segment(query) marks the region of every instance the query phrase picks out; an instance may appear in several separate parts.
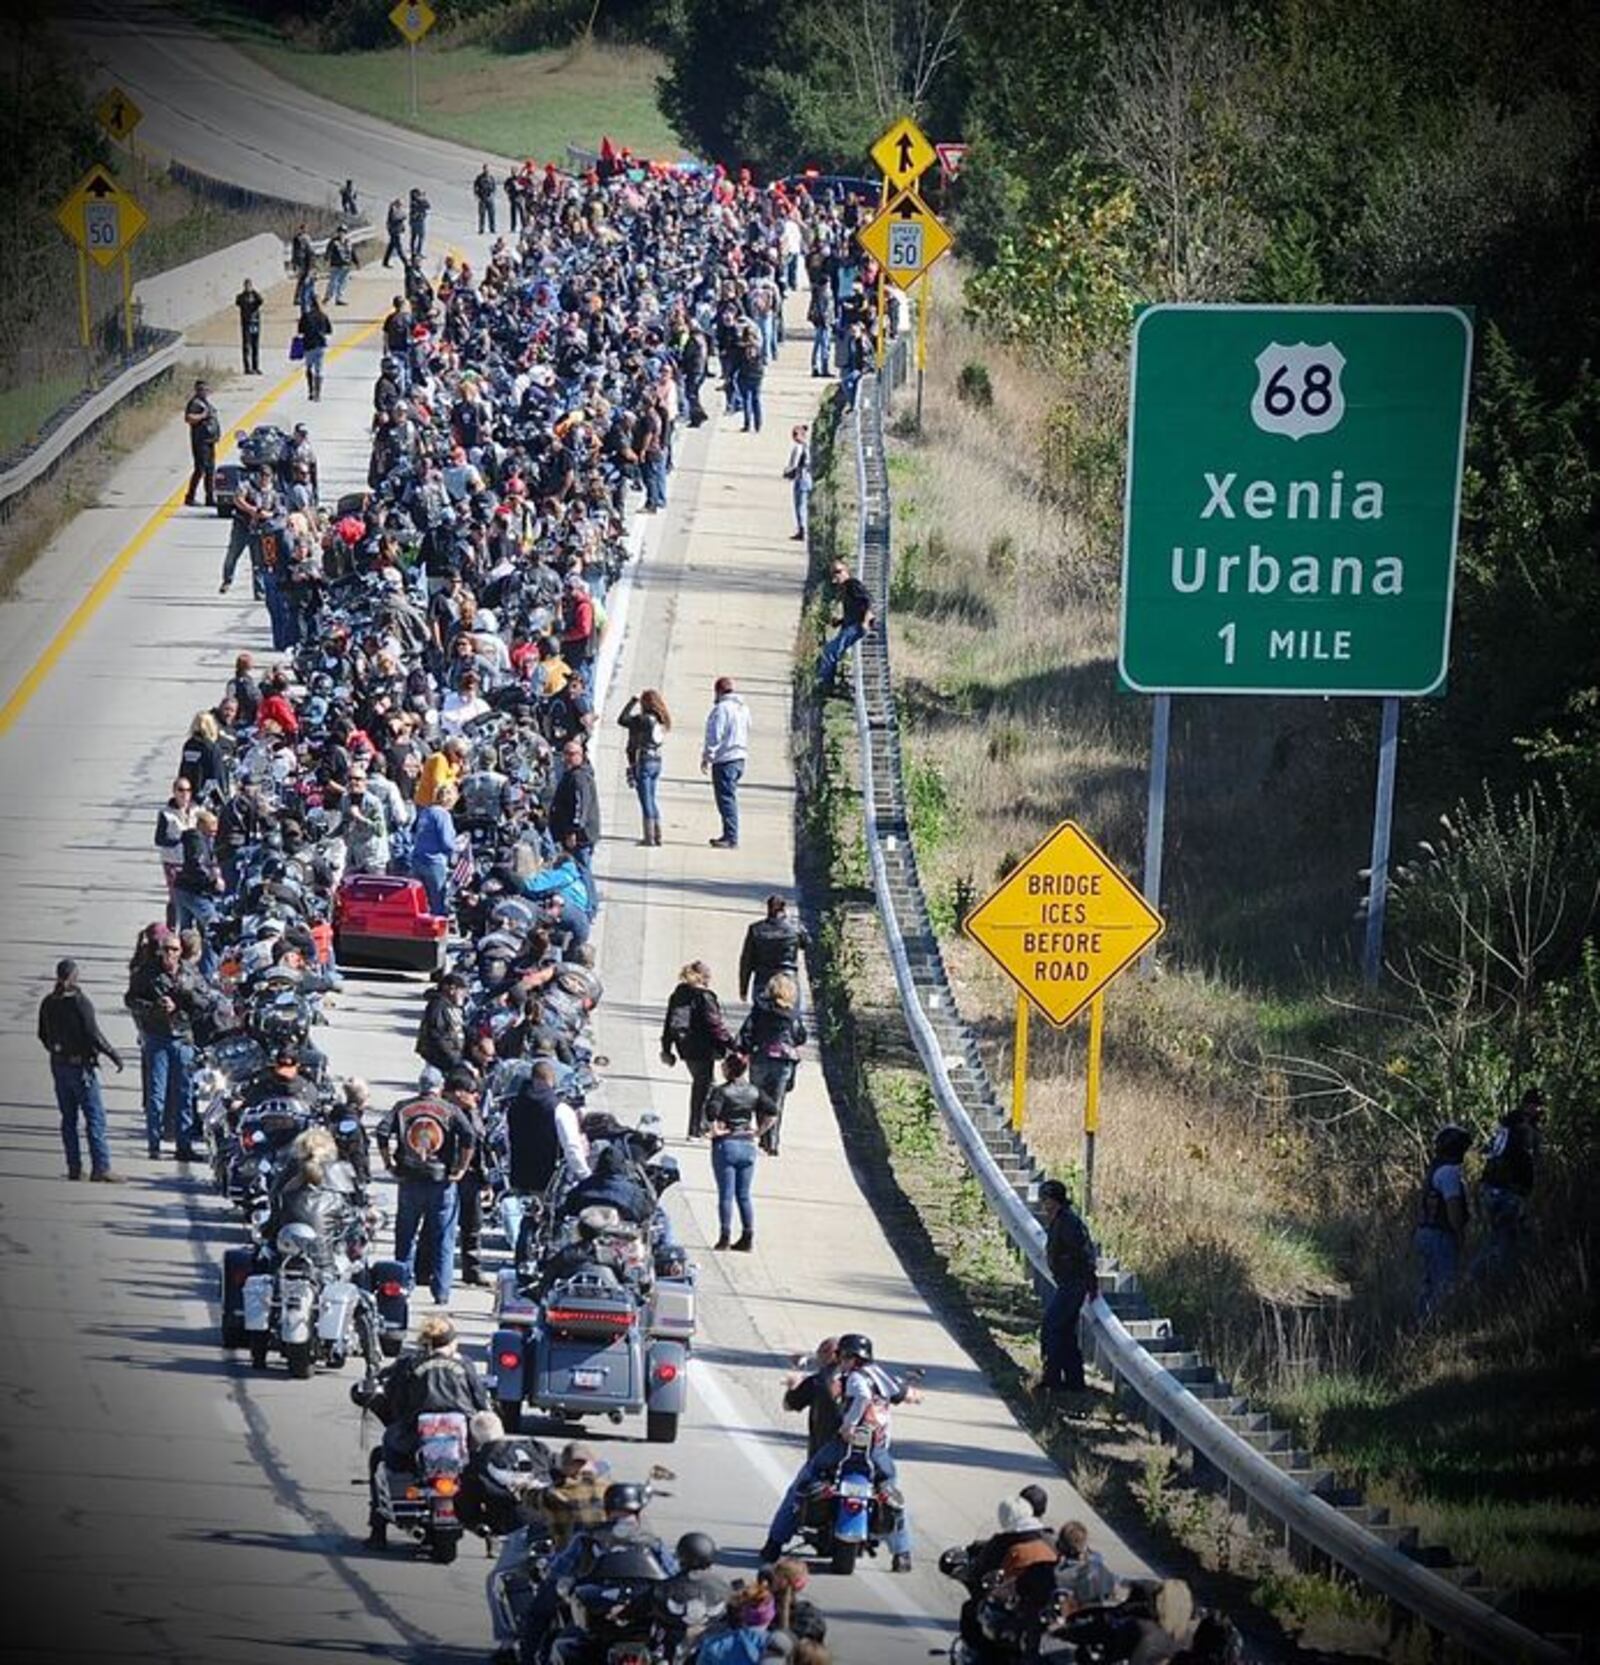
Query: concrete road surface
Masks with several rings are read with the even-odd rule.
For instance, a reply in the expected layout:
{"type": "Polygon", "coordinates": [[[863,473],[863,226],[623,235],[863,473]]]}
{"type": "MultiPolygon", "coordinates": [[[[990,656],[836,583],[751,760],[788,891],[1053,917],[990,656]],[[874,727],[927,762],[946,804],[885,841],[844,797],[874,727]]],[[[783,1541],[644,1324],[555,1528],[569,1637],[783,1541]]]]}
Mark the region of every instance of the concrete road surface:
{"type": "MultiPolygon", "coordinates": [[[[313,1654],[457,1661],[488,1652],[481,1560],[471,1546],[449,1570],[362,1548],[366,1427],[336,1375],[298,1384],[217,1349],[214,1295],[221,1254],[241,1228],[197,1176],[145,1159],[131,1071],[106,1077],[121,1189],[66,1184],[34,1014],[57,956],[72,952],[111,1035],[136,1059],[120,1000],[133,935],[161,909],[152,830],[190,716],[214,700],[239,647],[270,659],[264,616],[246,600],[215,594],[226,528],[209,514],[167,507],[185,451],[175,409],[173,437],[129,460],[107,484],[96,555],[70,527],[36,571],[32,639],[6,656],[4,696],[21,686],[0,741],[8,790],[0,817],[5,929],[0,935],[0,1448],[11,1598],[3,1650],[9,1657],[267,1661],[313,1654]],[[55,623],[136,535],[116,582],[43,674],[24,675],[55,623]]],[[[597,749],[608,830],[598,866],[606,899],[599,936],[607,993],[598,1023],[612,1108],[661,1110],[686,1174],[670,1203],[703,1270],[691,1408],[677,1446],[644,1447],[637,1426],[593,1430],[619,1477],[670,1464],[651,1517],[668,1536],[695,1525],[715,1534],[731,1570],[749,1569],[778,1495],[802,1455],[800,1422],[778,1409],[785,1355],[845,1327],[867,1328],[887,1361],[927,1367],[927,1404],[897,1414],[897,1447],[915,1524],[917,1571],[902,1578],[873,1563],[849,1580],[816,1579],[839,1661],[908,1665],[946,1647],[958,1592],[933,1570],[939,1548],[989,1529],[996,1501],[1030,1479],[1048,1486],[1054,1519],[1082,1515],[1116,1566],[1136,1565],[1039,1454],[915,1291],[859,1192],[813,1059],[789,1104],[784,1155],[759,1169],[756,1252],[718,1255],[708,1156],[684,1140],[686,1080],[656,1058],[661,1007],[684,959],[708,959],[731,1009],[739,938],[768,891],[791,883],[793,804],[785,721],[802,571],[780,473],[790,424],[809,414],[818,392],[794,339],[767,380],[767,431],[746,438],[726,416],[685,440],[668,512],[651,520],[597,749]],[[714,676],[734,675],[756,716],[740,849],[713,851],[711,794],[695,765],[714,676]],[[627,691],[659,686],[674,715],[663,782],[665,846],[640,849],[613,717],[627,691]]],[[[189,82],[190,108],[226,102],[240,154],[281,153],[278,190],[308,177],[438,166],[441,148],[351,116],[338,142],[308,123],[256,121],[256,104],[189,82]]],[[[384,1106],[412,1079],[420,982],[367,976],[352,981],[321,1040],[338,1071],[366,1074],[384,1106]]],[[[369,336],[332,361],[321,406],[290,387],[270,408],[273,421],[312,420],[329,497],[360,484],[376,346],[369,336]]],[[[128,50],[135,68],[181,51],[208,75],[230,54],[177,38],[128,50]]],[[[462,1290],[455,1309],[480,1360],[489,1299],[462,1290]]],[[[358,287],[346,342],[387,298],[381,275],[358,287]]],[[[246,396],[222,389],[229,416],[246,396]]]]}

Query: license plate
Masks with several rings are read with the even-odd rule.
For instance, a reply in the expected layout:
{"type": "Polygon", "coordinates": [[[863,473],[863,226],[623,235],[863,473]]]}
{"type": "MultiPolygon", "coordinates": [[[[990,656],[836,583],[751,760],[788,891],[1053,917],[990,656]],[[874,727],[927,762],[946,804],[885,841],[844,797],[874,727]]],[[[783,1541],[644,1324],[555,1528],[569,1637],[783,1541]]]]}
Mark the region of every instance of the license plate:
{"type": "Polygon", "coordinates": [[[605,1373],[602,1369],[588,1368],[578,1368],[571,1371],[571,1384],[576,1389],[597,1389],[603,1386],[605,1373]]]}

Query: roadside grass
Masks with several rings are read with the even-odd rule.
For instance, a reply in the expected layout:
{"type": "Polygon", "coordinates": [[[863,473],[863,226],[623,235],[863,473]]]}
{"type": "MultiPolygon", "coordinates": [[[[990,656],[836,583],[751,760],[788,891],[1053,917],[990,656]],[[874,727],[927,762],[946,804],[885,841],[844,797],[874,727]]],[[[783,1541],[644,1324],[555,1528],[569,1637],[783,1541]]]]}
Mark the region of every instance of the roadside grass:
{"type": "Polygon", "coordinates": [[[200,367],[180,364],[170,378],[158,377],[117,409],[88,441],[47,480],[31,491],[0,525],[0,603],[8,601],[61,527],[82,509],[94,506],[101,482],[119,462],[171,423],[170,388],[186,386],[200,367]]]}
{"type": "MultiPolygon", "coordinates": [[[[1418,1153],[1401,1139],[1367,1137],[1317,1060],[1385,1056],[1389,1015],[1352,997],[1353,914],[1370,804],[1373,715],[1340,702],[1175,699],[1164,909],[1170,922],[1154,979],[1128,974],[1109,993],[1094,1229],[1144,1279],[1154,1301],[1232,1378],[1273,1404],[1317,1449],[1420,1527],[1559,1623],[1572,1602],[1600,1591],[1595,1306],[1580,1201],[1542,1193],[1549,1239],[1569,1249],[1418,1337],[1410,1249],[1418,1153]]],[[[1089,453],[1060,468],[1076,400],[1114,418],[1118,394],[1105,367],[1091,367],[1069,386],[995,348],[961,321],[953,277],[939,269],[921,437],[898,420],[889,451],[896,549],[888,608],[918,863],[961,1010],[978,1032],[993,1079],[1010,1082],[1013,988],[958,930],[968,909],[1063,817],[1077,819],[1135,881],[1141,872],[1149,703],[1119,691],[1115,665],[1120,549],[1072,480],[1101,461],[1089,453]]],[[[1075,1181],[1081,1168],[1086,1022],[1056,1032],[1034,1020],[1028,1098],[1028,1139],[1050,1168],[1075,1181]]]]}
{"type": "Polygon", "coordinates": [[[0,457],[8,456],[12,451],[34,440],[50,417],[73,398],[83,385],[82,370],[57,375],[0,390],[0,457]]]}
{"type": "Polygon", "coordinates": [[[296,46],[236,6],[198,0],[187,8],[192,17],[226,37],[268,69],[308,91],[391,122],[484,151],[487,156],[562,161],[568,142],[594,149],[605,134],[644,158],[677,159],[682,145],[656,104],[655,86],[665,66],[659,55],[645,48],[582,40],[560,49],[505,53],[471,41],[452,45],[448,38],[425,41],[417,52],[418,114],[411,115],[409,51],[402,45],[380,51],[327,53],[296,46]]]}

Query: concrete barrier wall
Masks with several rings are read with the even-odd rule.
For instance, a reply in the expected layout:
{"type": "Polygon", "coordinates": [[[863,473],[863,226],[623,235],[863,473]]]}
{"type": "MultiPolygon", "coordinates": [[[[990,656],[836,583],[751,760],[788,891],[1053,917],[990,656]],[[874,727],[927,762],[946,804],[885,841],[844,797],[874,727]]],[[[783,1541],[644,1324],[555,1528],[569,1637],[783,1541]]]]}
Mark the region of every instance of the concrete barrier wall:
{"type": "Polygon", "coordinates": [[[248,275],[263,292],[284,277],[288,249],[278,236],[264,232],[137,283],[134,292],[145,324],[156,328],[183,330],[229,306],[248,275]]]}

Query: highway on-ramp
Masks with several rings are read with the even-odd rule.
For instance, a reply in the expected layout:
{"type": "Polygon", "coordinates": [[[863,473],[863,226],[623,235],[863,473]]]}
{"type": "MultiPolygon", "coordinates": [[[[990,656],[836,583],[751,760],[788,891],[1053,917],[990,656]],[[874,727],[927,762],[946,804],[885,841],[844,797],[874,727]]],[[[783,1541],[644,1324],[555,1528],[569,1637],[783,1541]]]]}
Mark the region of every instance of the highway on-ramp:
{"type": "MultiPolygon", "coordinates": [[[[66,1184],[34,1016],[57,956],[73,953],[112,1037],[137,1058],[120,1000],[132,938],[161,908],[152,826],[191,715],[214,701],[238,648],[269,658],[264,617],[245,600],[215,594],[224,526],[199,510],[164,510],[184,456],[175,416],[169,477],[139,456],[106,485],[142,546],[0,737],[8,790],[0,817],[6,927],[0,938],[0,1388],[0,1494],[13,1587],[3,1652],[24,1659],[272,1660],[320,1655],[454,1661],[488,1653],[482,1561],[471,1548],[449,1569],[363,1549],[365,1445],[376,1432],[349,1403],[341,1376],[292,1383],[277,1366],[262,1376],[217,1347],[214,1297],[221,1254],[241,1228],[198,1175],[146,1161],[131,1071],[106,1078],[121,1189],[66,1184]]],[[[598,937],[607,993],[598,1019],[610,1108],[661,1110],[686,1177],[668,1200],[703,1271],[691,1408],[675,1447],[645,1447],[635,1427],[594,1430],[616,1475],[640,1478],[654,1460],[672,1467],[650,1512],[664,1534],[704,1526],[724,1547],[727,1568],[748,1571],[779,1492],[802,1455],[802,1428],[778,1407],[787,1354],[847,1327],[866,1328],[887,1361],[926,1367],[927,1403],[897,1414],[897,1447],[914,1521],[917,1570],[894,1577],[880,1558],[848,1580],[817,1579],[836,1659],[862,1665],[909,1665],[945,1648],[958,1592],[933,1570],[937,1549],[989,1529],[996,1501],[1030,1479],[1047,1485],[1055,1519],[1088,1514],[937,1320],[888,1246],[854,1176],[813,1057],[790,1103],[783,1156],[760,1170],[755,1253],[718,1256],[706,1150],[682,1140],[686,1083],[656,1057],[661,1008],[683,961],[706,958],[730,1004],[739,943],[764,894],[792,882],[794,804],[787,732],[791,660],[803,575],[780,477],[789,424],[810,414],[818,389],[794,340],[767,379],[767,431],[747,438],[723,416],[683,444],[668,512],[654,519],[620,622],[621,652],[597,747],[608,833],[598,863],[606,899],[598,937]],[[741,848],[713,850],[710,794],[697,770],[698,731],[718,673],[736,678],[756,717],[741,848]],[[675,716],[663,783],[665,845],[641,849],[612,719],[623,694],[647,683],[662,689],[675,716]]],[[[241,154],[278,159],[280,194],[348,172],[398,190],[413,155],[445,226],[463,244],[470,172],[446,172],[441,147],[351,116],[338,146],[312,123],[254,121],[279,91],[251,65],[259,98],[239,98],[227,48],[199,45],[176,23],[170,41],[130,43],[124,60],[191,52],[207,76],[183,89],[189,121],[228,123],[241,154]]],[[[286,389],[272,419],[313,421],[328,495],[361,484],[376,345],[356,327],[381,312],[388,290],[372,276],[361,286],[320,406],[286,389]]],[[[418,980],[354,977],[321,1041],[338,1071],[367,1075],[384,1107],[413,1079],[418,980]]],[[[478,1359],[490,1324],[487,1295],[461,1290],[454,1307],[478,1359]]],[[[1133,1559],[1095,1522],[1096,1539],[1124,1570],[1133,1559]]],[[[221,152],[198,160],[217,173],[234,162],[221,152]]]]}

